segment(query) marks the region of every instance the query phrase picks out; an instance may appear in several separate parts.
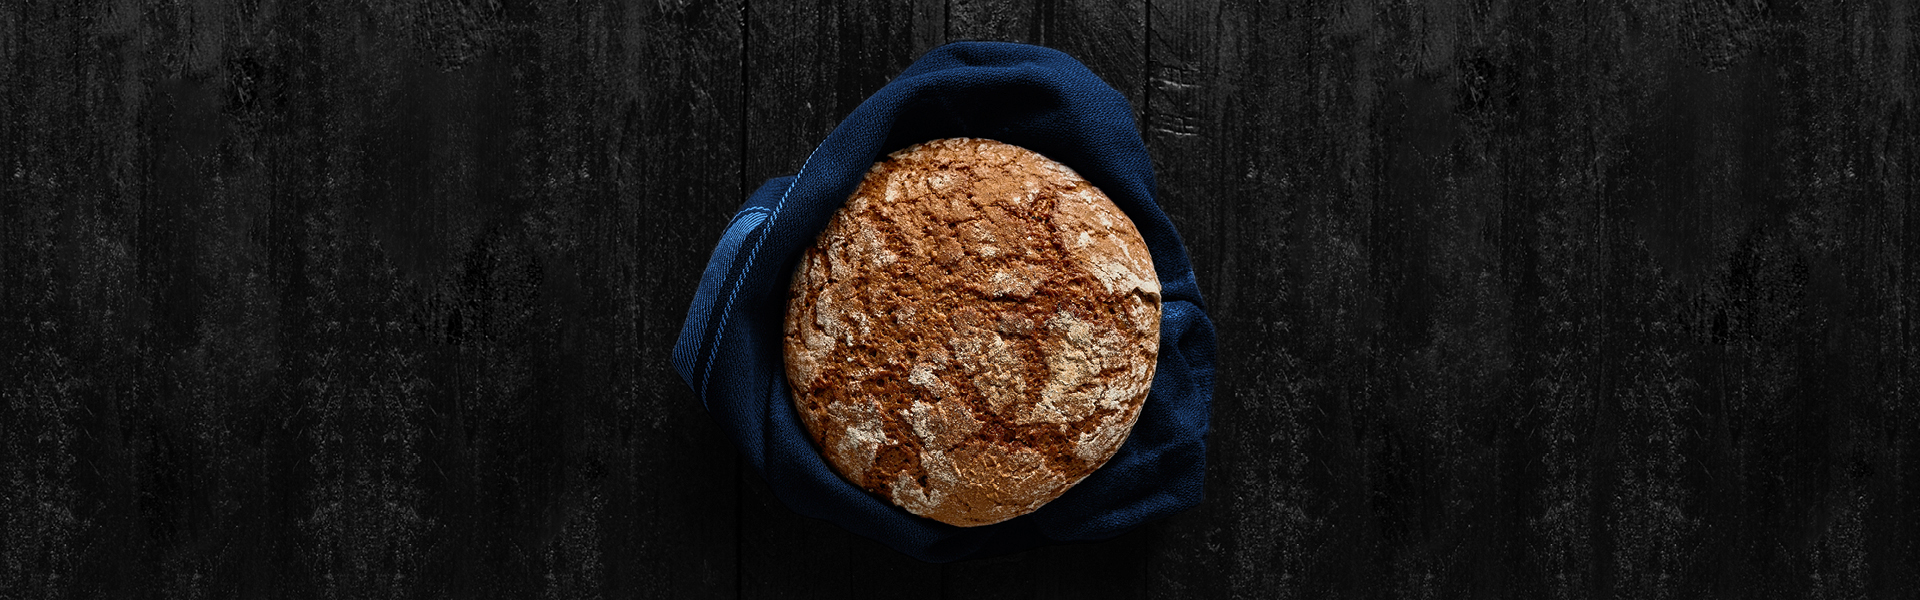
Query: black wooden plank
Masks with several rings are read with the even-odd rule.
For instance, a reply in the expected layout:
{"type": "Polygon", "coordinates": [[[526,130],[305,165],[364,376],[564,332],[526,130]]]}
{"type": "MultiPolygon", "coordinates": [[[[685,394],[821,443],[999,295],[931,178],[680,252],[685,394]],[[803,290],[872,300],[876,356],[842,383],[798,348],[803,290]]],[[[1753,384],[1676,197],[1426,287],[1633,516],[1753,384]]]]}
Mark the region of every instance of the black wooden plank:
{"type": "Polygon", "coordinates": [[[1006,41],[1039,45],[1063,51],[1081,62],[1133,102],[1137,117],[1143,105],[1146,16],[1145,0],[1055,0],[1039,2],[1022,2],[1006,0],[950,0],[947,4],[948,40],[1006,41]]]}
{"type": "MultiPolygon", "coordinates": [[[[1325,170],[1348,171],[1356,166],[1287,127],[1307,109],[1296,102],[1309,78],[1288,72],[1316,66],[1299,59],[1299,46],[1314,38],[1304,23],[1292,22],[1256,7],[1154,1],[1151,6],[1145,134],[1156,165],[1162,205],[1182,232],[1219,335],[1219,363],[1209,448],[1206,502],[1153,528],[1147,587],[1153,597],[1295,596],[1313,556],[1349,548],[1323,541],[1327,518],[1307,505],[1321,495],[1308,485],[1308,412],[1316,410],[1314,396],[1338,392],[1337,379],[1354,371],[1361,353],[1339,348],[1323,336],[1317,349],[1323,362],[1310,370],[1298,332],[1316,326],[1335,328],[1344,316],[1332,310],[1315,314],[1294,309],[1306,296],[1324,297],[1319,306],[1339,306],[1360,290],[1325,279],[1350,277],[1355,225],[1336,212],[1330,215],[1306,210],[1308,185],[1325,170]],[[1290,262],[1303,251],[1322,262],[1332,276],[1312,283],[1290,278],[1290,262]],[[1295,248],[1302,229],[1321,239],[1307,248],[1295,248]]],[[[1322,125],[1328,132],[1357,129],[1352,116],[1322,125]]],[[[1335,55],[1320,67],[1345,70],[1343,57],[1335,55]]],[[[1331,555],[1329,563],[1352,558],[1331,555]]]]}
{"type": "MultiPolygon", "coordinates": [[[[1637,100],[1659,119],[1620,128],[1621,159],[1613,168],[1622,193],[1611,194],[1606,209],[1626,217],[1618,235],[1638,242],[1622,258],[1651,265],[1637,270],[1670,274],[1659,288],[1624,280],[1608,304],[1628,309],[1657,290],[1691,303],[1677,327],[1710,351],[1688,353],[1689,345],[1646,343],[1660,333],[1659,319],[1618,311],[1623,385],[1639,385],[1631,360],[1677,345],[1675,364],[1711,390],[1685,394],[1702,400],[1683,404],[1681,422],[1703,433],[1679,445],[1697,467],[1679,471],[1690,552],[1673,568],[1680,594],[1751,595],[1759,588],[1804,596],[1894,597],[1913,587],[1916,547],[1893,539],[1920,539],[1913,499],[1892,489],[1890,478],[1909,478],[1919,408],[1895,400],[1911,374],[1913,344],[1902,345],[1898,325],[1913,282],[1894,273],[1912,272],[1913,106],[1903,98],[1911,94],[1912,59],[1889,54],[1916,22],[1893,7],[1777,6],[1767,12],[1737,11],[1705,18],[1676,11],[1655,13],[1665,29],[1699,28],[1742,42],[1716,49],[1687,40],[1703,60],[1694,64],[1655,64],[1666,80],[1637,100]],[[1740,40],[1750,22],[1780,28],[1784,33],[1740,40]]],[[[1623,509],[1614,534],[1616,563],[1646,561],[1636,513],[1623,509]]],[[[1621,455],[1657,445],[1660,440],[1635,431],[1620,436],[1621,455]]],[[[1616,493],[1630,510],[1640,474],[1624,468],[1616,493]]],[[[1619,590],[1646,589],[1640,574],[1623,567],[1611,583],[1619,590]]],[[[1629,427],[1649,403],[1625,394],[1620,405],[1629,427]]]]}
{"type": "Polygon", "coordinates": [[[907,3],[857,2],[755,3],[747,10],[746,73],[749,97],[745,115],[747,182],[749,191],[768,178],[795,174],[810,152],[847,114],[925,52],[942,42],[944,23],[940,3],[931,0],[907,3]]]}
{"type": "Polygon", "coordinates": [[[1209,503],[1156,529],[1151,587],[1156,594],[1205,596],[1442,595],[1668,596],[1889,593],[1910,579],[1911,518],[1894,515],[1906,466],[1913,409],[1892,403],[1913,362],[1898,322],[1911,241],[1899,232],[1907,217],[1912,127],[1894,54],[1843,49],[1890,35],[1837,8],[1748,11],[1406,7],[1218,7],[1155,3],[1148,121],[1168,207],[1186,234],[1224,333],[1209,503]]]}
{"type": "Polygon", "coordinates": [[[628,12],[616,5],[563,10],[509,2],[437,8],[315,4],[263,7],[199,3],[150,9],[39,3],[6,7],[7,170],[5,267],[6,363],[6,594],[170,597],[673,594],[731,595],[735,581],[735,457],[666,360],[707,248],[739,194],[740,36],[737,5],[628,12]]]}
{"type": "MultiPolygon", "coordinates": [[[[59,597],[98,593],[131,578],[155,575],[189,508],[177,494],[177,479],[164,480],[137,466],[136,453],[156,454],[151,432],[156,412],[150,403],[134,403],[133,375],[143,362],[128,333],[149,315],[133,311],[142,294],[127,282],[141,273],[132,253],[139,226],[141,162],[132,128],[144,103],[126,104],[116,83],[125,71],[88,25],[89,12],[62,5],[27,6],[15,3],[0,8],[0,137],[0,256],[0,589],[19,596],[59,597]],[[102,562],[90,547],[97,526],[118,532],[115,563],[102,562]],[[106,581],[90,585],[80,574],[95,574],[106,581]]],[[[237,482],[203,470],[201,485],[237,482]]],[[[233,498],[236,491],[223,485],[202,497],[233,498]]],[[[204,560],[180,565],[204,571],[204,560]]],[[[258,550],[262,546],[245,539],[236,544],[258,550]]]]}
{"type": "MultiPolygon", "coordinates": [[[[745,183],[749,192],[767,178],[795,174],[810,153],[847,114],[925,52],[940,44],[944,32],[944,13],[939,2],[755,2],[748,5],[746,49],[745,183]]],[[[830,523],[801,516],[784,506],[757,473],[743,468],[741,508],[741,597],[925,597],[938,589],[940,567],[915,560],[830,523]]]]}
{"type": "Polygon", "coordinates": [[[1920,218],[1912,208],[1920,167],[1915,11],[1904,3],[1642,3],[1618,6],[1105,2],[530,3],[10,3],[0,7],[0,533],[0,597],[107,597],[931,595],[1253,597],[1356,596],[1905,597],[1920,582],[1920,405],[1914,404],[1920,218]],[[1222,336],[1207,502],[1122,538],[938,568],[782,508],[666,365],[695,280],[732,209],[765,177],[791,173],[840,117],[923,51],[951,38],[1037,42],[1070,52],[1135,101],[1162,181],[1161,201],[1185,235],[1222,336]]]}
{"type": "Polygon", "coordinates": [[[576,582],[565,596],[734,597],[738,582],[737,453],[670,365],[671,351],[709,252],[742,194],[739,116],[744,105],[742,1],[669,4],[612,3],[562,10],[542,24],[543,59],[555,72],[546,88],[543,126],[556,143],[550,155],[543,193],[559,209],[529,220],[527,227],[538,232],[557,220],[574,229],[544,234],[548,248],[571,261],[581,306],[567,314],[571,347],[541,366],[563,380],[575,378],[584,393],[570,406],[564,501],[549,509],[541,550],[550,582],[562,577],[576,582]]]}

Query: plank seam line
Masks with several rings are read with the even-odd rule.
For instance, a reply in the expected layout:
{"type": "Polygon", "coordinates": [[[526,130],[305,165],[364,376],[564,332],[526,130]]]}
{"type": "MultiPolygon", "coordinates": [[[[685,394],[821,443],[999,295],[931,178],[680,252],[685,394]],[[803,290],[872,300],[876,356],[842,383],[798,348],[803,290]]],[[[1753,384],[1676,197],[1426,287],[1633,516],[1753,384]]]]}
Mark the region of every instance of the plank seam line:
{"type": "MultiPolygon", "coordinates": [[[[750,63],[752,59],[751,0],[740,0],[740,97],[738,151],[740,155],[737,194],[749,200],[753,192],[749,185],[747,162],[749,143],[749,109],[752,95],[750,63]]],[[[733,516],[734,599],[742,598],[744,590],[744,519],[745,491],[742,482],[746,469],[744,456],[736,457],[733,478],[735,502],[733,516]]],[[[698,396],[704,408],[710,410],[704,382],[698,396]]],[[[764,212],[764,207],[753,207],[749,209],[764,212]]],[[[713,352],[717,355],[717,344],[713,352]]]]}

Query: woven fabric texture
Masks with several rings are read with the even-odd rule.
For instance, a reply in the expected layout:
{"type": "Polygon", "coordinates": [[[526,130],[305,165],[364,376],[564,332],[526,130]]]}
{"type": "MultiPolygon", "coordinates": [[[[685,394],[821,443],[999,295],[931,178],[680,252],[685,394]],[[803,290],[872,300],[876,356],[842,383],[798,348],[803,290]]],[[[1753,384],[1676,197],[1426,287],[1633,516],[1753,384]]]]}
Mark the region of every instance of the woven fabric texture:
{"type": "Polygon", "coordinates": [[[796,175],[768,180],[740,209],[711,256],[673,353],[674,367],[784,503],[800,514],[828,520],[925,561],[942,562],[1004,554],[1051,543],[1105,539],[1190,507],[1201,500],[1215,355],[1214,333],[1180,237],[1153,199],[1152,163],[1125,98],[1072,58],[1054,50],[1021,44],[961,42],[934,49],[856,108],[812,153],[796,175]],[[1151,392],[1127,441],[1106,465],[1036,512],[990,526],[961,528],[918,517],[839,478],[813,448],[794,408],[784,377],[782,324],[792,266],[877,159],[914,143],[949,137],[988,138],[1028,148],[1069,166],[1106,193],[1133,220],[1148,245],[1163,288],[1161,347],[1151,392]]]}

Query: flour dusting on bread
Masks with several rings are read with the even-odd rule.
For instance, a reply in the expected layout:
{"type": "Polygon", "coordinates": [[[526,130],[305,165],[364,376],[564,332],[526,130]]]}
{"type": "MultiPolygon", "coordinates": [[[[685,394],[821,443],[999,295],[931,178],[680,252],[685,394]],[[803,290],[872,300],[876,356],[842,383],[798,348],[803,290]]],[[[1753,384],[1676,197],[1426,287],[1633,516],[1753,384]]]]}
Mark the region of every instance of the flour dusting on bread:
{"type": "Polygon", "coordinates": [[[803,422],[828,463],[847,480],[915,514],[960,526],[991,525],[1038,509],[1104,464],[1123,444],[1147,397],[1159,348],[1160,288],[1148,250],[1132,223],[1105,195],[1071,169],[1023,148],[985,139],[957,138],[923,143],[894,153],[874,167],[796,265],[789,300],[784,348],[790,389],[803,422]]]}

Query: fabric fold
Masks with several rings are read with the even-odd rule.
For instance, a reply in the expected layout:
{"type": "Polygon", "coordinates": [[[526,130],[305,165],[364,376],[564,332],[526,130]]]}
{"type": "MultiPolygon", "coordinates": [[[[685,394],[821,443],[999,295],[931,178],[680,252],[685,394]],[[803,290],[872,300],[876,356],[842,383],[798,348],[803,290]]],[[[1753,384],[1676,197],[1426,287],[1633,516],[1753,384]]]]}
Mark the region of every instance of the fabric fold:
{"type": "Polygon", "coordinates": [[[1106,539],[1200,502],[1214,367],[1214,333],[1179,234],[1153,199],[1152,164],[1126,99],[1074,59],[1047,48],[1010,43],[958,42],[932,50],[860,105],[817,147],[794,176],[770,179],[750,197],[727,227],[706,268],[673,353],[673,366],[785,504],[801,514],[831,521],[924,561],[942,562],[1014,552],[1050,543],[1106,539]],[[1069,166],[1106,193],[1132,219],[1148,245],[1163,286],[1161,349],[1151,390],[1129,438],[1107,464],[1040,510],[996,525],[962,528],[915,516],[839,478],[810,444],[786,389],[782,348],[787,289],[794,263],[878,158],[915,143],[949,137],[983,137],[1025,147],[1069,166]]]}

